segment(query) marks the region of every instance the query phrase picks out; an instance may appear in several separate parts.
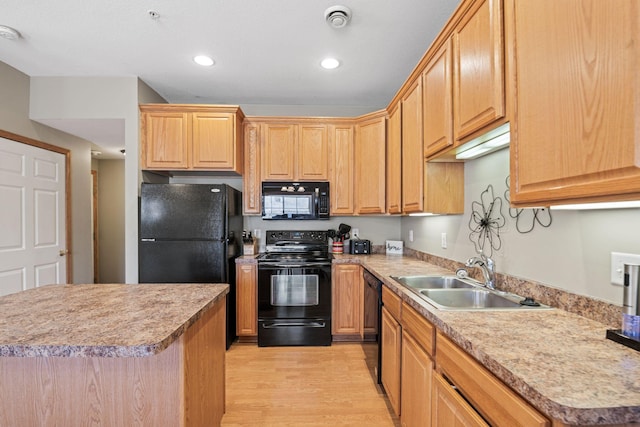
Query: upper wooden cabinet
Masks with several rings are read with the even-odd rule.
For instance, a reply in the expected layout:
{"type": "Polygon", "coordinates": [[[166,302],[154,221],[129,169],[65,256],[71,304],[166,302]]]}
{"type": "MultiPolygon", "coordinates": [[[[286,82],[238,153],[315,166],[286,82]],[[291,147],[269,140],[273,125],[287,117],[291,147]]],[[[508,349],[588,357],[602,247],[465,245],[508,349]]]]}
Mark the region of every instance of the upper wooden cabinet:
{"type": "Polygon", "coordinates": [[[243,172],[243,154],[241,125],[244,117],[238,106],[187,105],[183,104],[145,104],[140,106],[141,116],[141,155],[142,169],[153,170],[197,170],[243,172]]]}
{"type": "Polygon", "coordinates": [[[385,213],[385,190],[386,164],[385,160],[386,154],[386,113],[382,111],[363,116],[358,120],[356,126],[355,151],[355,173],[356,185],[355,202],[357,214],[380,214],[385,213]]]}
{"type": "Polygon", "coordinates": [[[265,180],[277,180],[290,181],[295,179],[295,145],[297,129],[296,125],[292,124],[263,124],[263,141],[261,149],[261,160],[262,178],[265,180]]]}
{"type": "Polygon", "coordinates": [[[243,215],[254,215],[261,214],[261,184],[260,161],[260,125],[249,121],[244,122],[244,161],[243,186],[243,215]]]}
{"type": "Polygon", "coordinates": [[[460,140],[505,116],[504,55],[502,0],[477,0],[472,2],[453,32],[453,64],[454,76],[453,83],[454,139],[460,140]]]}
{"type": "Polygon", "coordinates": [[[354,157],[354,128],[352,124],[329,125],[329,165],[330,201],[331,215],[353,215],[355,210],[354,205],[354,172],[355,168],[354,157]]]}
{"type": "Polygon", "coordinates": [[[387,136],[386,159],[387,166],[386,173],[386,197],[387,213],[394,214],[402,213],[402,128],[401,105],[399,102],[390,112],[387,124],[387,136]]]}
{"type": "Polygon", "coordinates": [[[328,180],[328,134],[327,125],[314,123],[304,124],[264,123],[264,137],[262,149],[262,179],[267,180],[328,180]]]}
{"type": "Polygon", "coordinates": [[[402,101],[402,213],[422,212],[424,207],[423,196],[424,192],[423,181],[423,131],[422,127],[423,117],[422,81],[419,77],[414,82],[402,101]]]}
{"type": "Polygon", "coordinates": [[[428,62],[422,75],[423,83],[423,119],[424,155],[428,157],[453,146],[453,117],[452,102],[453,98],[452,81],[452,39],[448,38],[442,46],[428,62]]]}
{"type": "Polygon", "coordinates": [[[640,88],[637,66],[640,57],[638,0],[619,0],[615,2],[592,0],[541,0],[534,2],[507,0],[505,4],[505,25],[509,42],[508,55],[513,75],[511,79],[515,100],[511,125],[511,203],[517,206],[534,206],[593,201],[631,200],[640,198],[640,135],[638,131],[640,88]]]}

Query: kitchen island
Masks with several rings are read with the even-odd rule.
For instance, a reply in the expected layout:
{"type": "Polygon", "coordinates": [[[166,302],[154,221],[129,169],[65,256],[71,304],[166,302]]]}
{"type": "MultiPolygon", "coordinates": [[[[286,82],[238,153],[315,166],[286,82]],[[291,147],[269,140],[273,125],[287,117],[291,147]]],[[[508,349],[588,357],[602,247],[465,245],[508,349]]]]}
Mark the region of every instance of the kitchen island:
{"type": "Polygon", "coordinates": [[[156,426],[191,426],[218,425],[224,412],[225,300],[230,287],[225,284],[102,284],[98,285],[50,285],[5,296],[0,299],[0,426],[67,426],[84,425],[121,426],[143,425],[156,426]]]}

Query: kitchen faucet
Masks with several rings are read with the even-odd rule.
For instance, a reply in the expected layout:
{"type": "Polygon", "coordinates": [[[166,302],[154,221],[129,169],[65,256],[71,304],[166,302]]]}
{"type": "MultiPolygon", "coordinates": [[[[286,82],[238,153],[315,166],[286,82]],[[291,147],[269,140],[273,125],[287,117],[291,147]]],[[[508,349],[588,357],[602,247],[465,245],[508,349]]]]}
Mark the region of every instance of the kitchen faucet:
{"type": "Polygon", "coordinates": [[[480,252],[480,255],[475,257],[470,258],[466,261],[465,266],[468,267],[476,267],[480,268],[483,274],[484,278],[484,286],[490,289],[495,289],[495,264],[493,260],[480,252]]]}

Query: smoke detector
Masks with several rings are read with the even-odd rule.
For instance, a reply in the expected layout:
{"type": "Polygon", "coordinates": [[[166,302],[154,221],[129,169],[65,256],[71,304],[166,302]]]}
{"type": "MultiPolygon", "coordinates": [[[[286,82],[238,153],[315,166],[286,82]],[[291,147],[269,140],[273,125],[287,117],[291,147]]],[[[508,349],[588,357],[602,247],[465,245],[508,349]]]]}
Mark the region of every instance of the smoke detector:
{"type": "Polygon", "coordinates": [[[330,7],[325,10],[325,19],[329,25],[335,28],[341,28],[347,25],[347,24],[351,18],[351,11],[348,7],[340,5],[330,7]]]}
{"type": "Polygon", "coordinates": [[[10,40],[15,40],[19,38],[20,38],[20,33],[16,30],[10,27],[6,26],[0,25],[0,37],[10,40]]]}

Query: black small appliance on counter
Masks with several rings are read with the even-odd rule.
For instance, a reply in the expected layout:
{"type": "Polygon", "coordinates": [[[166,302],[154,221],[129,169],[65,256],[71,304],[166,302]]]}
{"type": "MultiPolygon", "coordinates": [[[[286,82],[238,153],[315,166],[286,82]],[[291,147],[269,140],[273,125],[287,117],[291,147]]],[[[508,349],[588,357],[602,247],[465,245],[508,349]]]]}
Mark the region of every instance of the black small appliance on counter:
{"type": "Polygon", "coordinates": [[[371,254],[371,245],[369,240],[364,240],[354,239],[350,241],[350,254],[371,254]]]}

